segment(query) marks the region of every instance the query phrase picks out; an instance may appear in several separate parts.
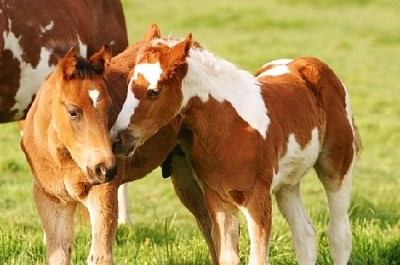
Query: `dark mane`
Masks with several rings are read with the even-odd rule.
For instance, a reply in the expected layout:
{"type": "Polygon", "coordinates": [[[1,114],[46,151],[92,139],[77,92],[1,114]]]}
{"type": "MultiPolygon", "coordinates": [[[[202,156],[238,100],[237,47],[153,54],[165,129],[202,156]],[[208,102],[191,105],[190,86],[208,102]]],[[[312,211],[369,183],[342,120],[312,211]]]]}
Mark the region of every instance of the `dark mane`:
{"type": "Polygon", "coordinates": [[[82,57],[77,57],[77,62],[75,70],[73,74],[73,78],[86,79],[91,79],[97,76],[101,76],[102,75],[104,70],[101,64],[94,64],[92,63],[88,60],[82,57]]]}

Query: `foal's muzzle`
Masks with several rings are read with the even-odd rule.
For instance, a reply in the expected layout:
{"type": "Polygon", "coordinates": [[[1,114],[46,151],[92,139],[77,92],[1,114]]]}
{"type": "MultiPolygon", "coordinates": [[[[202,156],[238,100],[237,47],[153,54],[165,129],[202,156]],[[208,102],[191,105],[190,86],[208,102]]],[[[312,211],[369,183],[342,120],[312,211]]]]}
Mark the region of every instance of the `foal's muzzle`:
{"type": "Polygon", "coordinates": [[[136,148],[137,141],[137,137],[129,130],[125,130],[118,133],[116,139],[113,139],[113,143],[112,148],[114,154],[118,157],[125,157],[132,156],[136,148]]]}
{"type": "Polygon", "coordinates": [[[87,170],[89,174],[89,182],[94,185],[99,184],[105,183],[113,180],[117,173],[117,167],[114,159],[112,163],[108,165],[104,162],[99,163],[94,166],[94,168],[87,167],[87,170]]]}

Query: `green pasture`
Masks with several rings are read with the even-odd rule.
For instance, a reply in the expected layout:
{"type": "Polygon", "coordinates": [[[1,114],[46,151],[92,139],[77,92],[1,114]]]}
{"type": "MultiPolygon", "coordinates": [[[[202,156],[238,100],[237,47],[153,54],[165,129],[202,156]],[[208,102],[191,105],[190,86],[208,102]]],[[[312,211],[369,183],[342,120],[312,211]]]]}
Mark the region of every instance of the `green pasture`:
{"type": "MultiPolygon", "coordinates": [[[[353,175],[352,205],[350,211],[353,235],[353,249],[350,264],[365,265],[389,265],[400,264],[400,51],[400,0],[228,0],[178,0],[172,1],[124,0],[124,4],[130,42],[140,39],[151,23],[156,22],[164,34],[182,38],[189,32],[193,33],[194,38],[216,54],[233,62],[242,68],[253,72],[264,63],[277,58],[293,58],[299,56],[312,56],[320,58],[333,68],[345,84],[351,96],[354,117],[362,136],[364,150],[353,175]]],[[[160,170],[156,170],[145,179],[129,184],[130,209],[134,222],[119,228],[114,250],[116,264],[155,264],[159,265],[210,264],[206,245],[197,229],[195,221],[175,196],[169,179],[162,180],[160,170]]],[[[15,123],[0,125],[0,265],[44,264],[45,248],[42,242],[42,228],[32,198],[32,176],[19,146],[19,129],[15,123]]],[[[318,232],[318,265],[331,264],[325,230],[327,219],[327,208],[324,192],[314,173],[309,173],[303,181],[302,193],[307,208],[318,232]]],[[[270,264],[296,264],[287,225],[274,206],[272,239],[270,246],[270,264]]],[[[73,264],[84,264],[89,250],[90,232],[88,224],[77,221],[76,240],[73,259],[73,264]]],[[[242,220],[241,247],[241,257],[243,265],[247,262],[249,247],[244,220],[242,220]]]]}

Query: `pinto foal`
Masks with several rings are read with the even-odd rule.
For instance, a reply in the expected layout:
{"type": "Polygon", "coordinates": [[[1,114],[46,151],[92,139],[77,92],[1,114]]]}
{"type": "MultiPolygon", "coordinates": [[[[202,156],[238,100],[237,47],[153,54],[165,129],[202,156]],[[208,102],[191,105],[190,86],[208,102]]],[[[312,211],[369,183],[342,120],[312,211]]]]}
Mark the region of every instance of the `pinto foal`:
{"type": "Polygon", "coordinates": [[[340,80],[326,64],[314,58],[300,58],[293,60],[279,60],[264,65],[255,77],[211,53],[193,42],[190,34],[181,42],[160,39],[156,36],[138,53],[128,86],[128,97],[114,127],[114,134],[120,129],[127,129],[119,135],[127,135],[135,140],[131,149],[140,146],[161,127],[176,117],[182,118],[182,128],[179,142],[197,176],[198,184],[202,188],[212,225],[212,236],[217,257],[216,264],[238,264],[239,224],[236,212],[240,211],[246,216],[251,244],[248,264],[268,264],[268,247],[271,228],[271,195],[275,195],[280,211],[290,226],[293,244],[299,265],[315,264],[317,256],[316,233],[306,212],[300,196],[300,180],[313,166],[325,189],[329,206],[329,217],[328,234],[332,259],[336,265],[342,265],[348,262],[351,250],[351,232],[347,211],[350,204],[351,176],[356,155],[360,148],[360,143],[357,130],[353,122],[348,94],[340,80]]]}

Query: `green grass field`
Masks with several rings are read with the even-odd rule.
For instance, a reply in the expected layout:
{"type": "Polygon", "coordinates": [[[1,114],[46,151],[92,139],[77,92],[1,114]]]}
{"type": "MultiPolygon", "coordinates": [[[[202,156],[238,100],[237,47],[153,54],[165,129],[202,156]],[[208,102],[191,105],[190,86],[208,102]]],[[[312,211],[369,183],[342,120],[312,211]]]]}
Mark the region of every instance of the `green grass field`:
{"type": "MultiPolygon", "coordinates": [[[[400,0],[305,0],[301,1],[291,0],[272,1],[264,0],[239,1],[235,0],[170,1],[124,0],[124,4],[130,42],[140,39],[151,23],[156,21],[164,35],[171,34],[176,37],[184,37],[189,31],[199,41],[216,54],[233,62],[242,68],[253,72],[261,65],[273,59],[312,56],[322,59],[334,69],[346,85],[351,95],[354,116],[362,136],[364,151],[353,175],[353,196],[350,212],[353,235],[353,249],[350,264],[365,265],[389,265],[400,264],[400,112],[400,0]]],[[[114,250],[116,264],[169,264],[210,264],[207,248],[198,231],[194,220],[175,197],[170,181],[162,179],[159,171],[155,170],[152,174],[142,180],[129,184],[130,209],[135,223],[119,228],[114,250]]],[[[45,248],[42,243],[42,229],[32,198],[32,177],[19,146],[19,131],[15,123],[0,125],[0,264],[44,264],[45,248]]],[[[318,264],[332,264],[330,259],[325,228],[327,222],[326,201],[322,186],[312,172],[303,179],[302,193],[307,208],[318,232],[318,264]]],[[[296,264],[287,225],[274,207],[272,240],[270,246],[270,264],[296,264]]],[[[89,251],[90,233],[88,224],[77,222],[76,241],[73,259],[73,264],[84,264],[89,251]]],[[[243,265],[247,262],[249,246],[245,228],[241,236],[241,257],[243,265]]]]}

